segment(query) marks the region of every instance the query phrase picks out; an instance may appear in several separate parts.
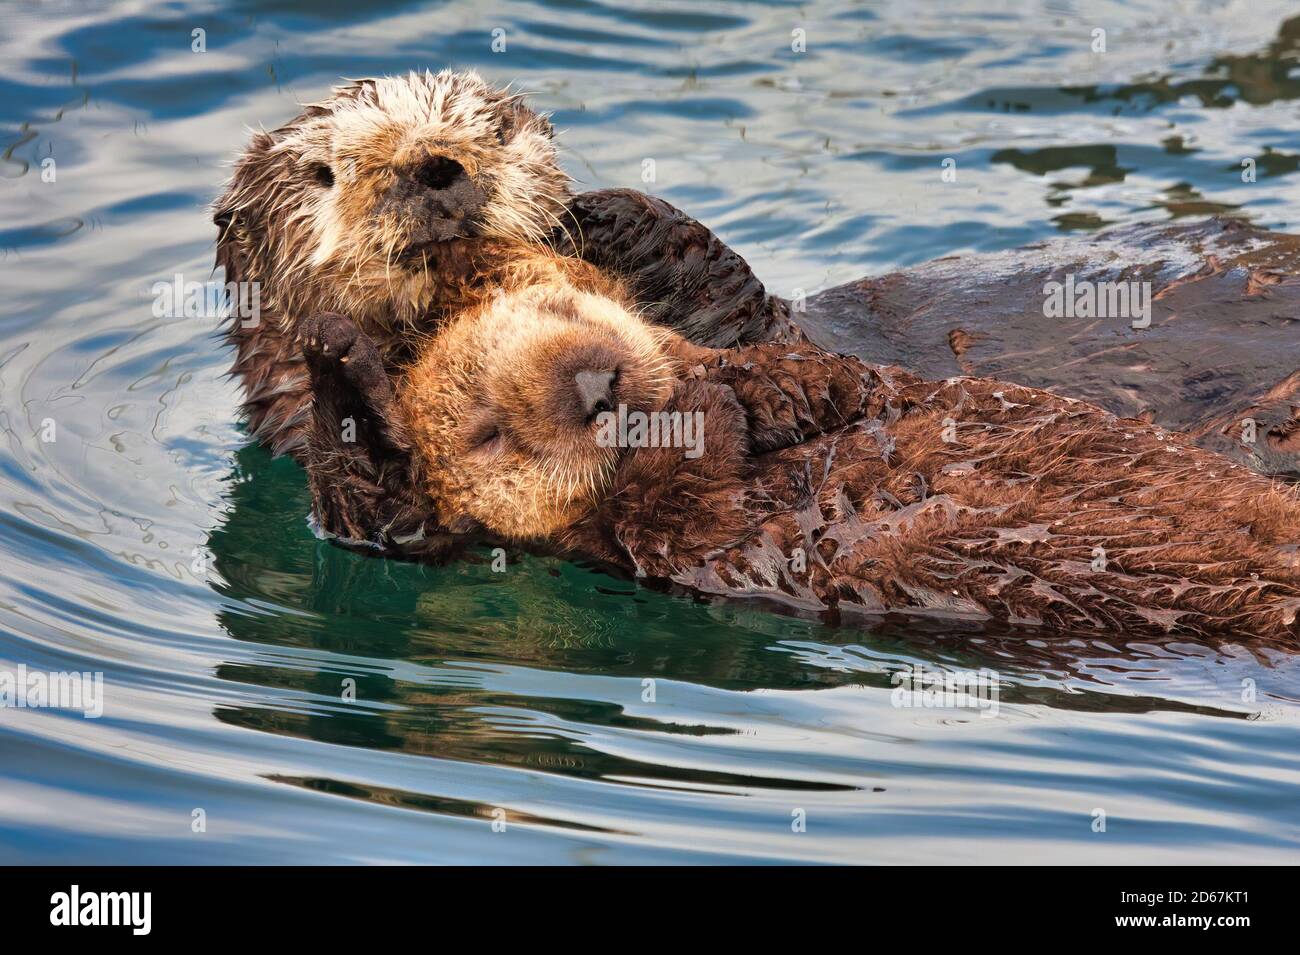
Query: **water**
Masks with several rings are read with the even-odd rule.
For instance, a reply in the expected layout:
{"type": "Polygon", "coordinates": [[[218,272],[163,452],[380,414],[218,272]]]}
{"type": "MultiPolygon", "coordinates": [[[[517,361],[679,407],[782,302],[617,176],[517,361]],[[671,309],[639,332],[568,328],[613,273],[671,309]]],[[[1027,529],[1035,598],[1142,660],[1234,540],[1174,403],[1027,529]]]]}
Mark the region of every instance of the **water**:
{"type": "Polygon", "coordinates": [[[1226,211],[1278,229],[1300,229],[1300,21],[1290,3],[753,4],[639,0],[628,3],[269,3],[11,3],[0,17],[0,669],[103,671],[107,703],[98,721],[62,710],[0,709],[0,861],[307,862],[1058,861],[1293,862],[1300,858],[1300,673],[1294,660],[1178,644],[833,629],[747,605],[698,603],[554,560],[524,559],[497,575],[485,559],[439,568],[387,563],[336,550],[309,534],[304,476],[246,443],[212,321],[152,317],[153,282],[208,277],[215,231],[206,210],[249,126],[278,124],[340,77],[453,64],[532,91],[560,128],[566,166],[583,187],[644,186],[712,225],[776,291],[810,290],[965,249],[996,249],[1108,224],[1226,211]],[[1001,675],[999,713],[891,706],[891,674],[916,662],[932,669],[992,667],[1001,675]],[[1241,182],[1242,158],[1257,158],[1258,182],[1241,182]],[[956,159],[958,182],[942,184],[940,162],[956,159]],[[1107,53],[1091,52],[1093,28],[1106,28],[1107,53]],[[193,29],[205,29],[207,52],[191,52],[193,29]],[[655,158],[656,182],[642,184],[643,159],[655,158]],[[506,52],[490,52],[494,28],[505,29],[506,52]],[[807,53],[790,51],[796,28],[806,30],[807,53]]]}

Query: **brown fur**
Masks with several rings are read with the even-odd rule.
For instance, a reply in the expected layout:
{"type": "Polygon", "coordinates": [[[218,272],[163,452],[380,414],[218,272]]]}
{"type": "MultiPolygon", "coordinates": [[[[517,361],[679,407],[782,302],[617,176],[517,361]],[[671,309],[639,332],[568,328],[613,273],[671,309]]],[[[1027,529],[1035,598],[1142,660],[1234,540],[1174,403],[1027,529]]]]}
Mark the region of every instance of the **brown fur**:
{"type": "Polygon", "coordinates": [[[397,386],[398,417],[406,422],[427,494],[452,529],[487,528],[499,535],[523,539],[559,532],[592,505],[600,482],[616,464],[616,449],[598,447],[588,437],[585,412],[577,404],[573,379],[580,370],[617,372],[616,398],[646,409],[666,401],[674,372],[663,343],[671,333],[629,319],[624,291],[590,266],[554,256],[523,256],[514,261],[520,285],[507,285],[499,296],[465,311],[426,344],[424,358],[403,375],[397,386]]]}
{"type": "Polygon", "coordinates": [[[1037,390],[988,379],[921,380],[910,374],[816,351],[766,345],[719,353],[693,347],[669,331],[651,330],[615,302],[556,283],[467,313],[433,339],[404,381],[396,417],[412,427],[411,506],[481,526],[494,535],[612,562],[643,576],[672,580],[704,592],[775,599],[811,610],[918,613],[1109,632],[1232,636],[1300,647],[1300,503],[1295,492],[1190,444],[1186,436],[1037,390]],[[705,413],[705,454],[692,461],[678,448],[645,448],[612,453],[595,445],[591,422],[559,413],[547,389],[567,376],[558,363],[576,347],[599,343],[642,372],[619,398],[640,407],[705,413]],[[463,437],[485,417],[508,424],[518,453],[476,460],[463,437]],[[662,369],[675,373],[671,395],[661,383],[662,369]],[[654,382],[639,395],[635,380],[654,382]]]}
{"type": "Polygon", "coordinates": [[[492,88],[472,73],[445,72],[352,81],[276,130],[254,133],[213,213],[219,232],[216,258],[230,282],[259,282],[262,320],[251,328],[235,322],[227,332],[237,351],[233,371],[247,392],[244,408],[254,435],[278,453],[302,453],[311,397],[300,350],[303,324],[321,313],[341,313],[357,324],[375,344],[387,368],[393,372],[412,356],[421,330],[426,332],[510,284],[516,252],[552,248],[626,279],[628,292],[660,322],[679,325],[692,337],[716,343],[757,340],[788,329],[784,306],[767,294],[742,260],[698,224],[665,203],[621,189],[585,194],[570,208],[569,181],[557,163],[550,124],[508,92],[492,88]],[[432,190],[427,170],[440,162],[464,170],[454,188],[432,190]]]}
{"type": "Polygon", "coordinates": [[[556,164],[551,126],[512,95],[490,87],[475,75],[446,72],[352,81],[275,131],[254,134],[213,214],[219,228],[217,263],[225,268],[227,281],[259,282],[262,316],[255,328],[234,324],[228,332],[237,349],[233,373],[243,380],[247,397],[245,410],[255,435],[279,452],[299,450],[310,402],[298,341],[302,323],[320,312],[343,312],[368,332],[390,369],[408,358],[413,329],[429,327],[498,286],[497,271],[518,244],[544,243],[563,215],[570,196],[567,178],[556,164]],[[425,163],[454,162],[464,169],[465,193],[445,202],[417,181],[425,163]]]}
{"type": "MultiPolygon", "coordinates": [[[[871,407],[860,422],[761,456],[707,455],[696,465],[662,449],[634,451],[625,462],[598,516],[574,532],[573,545],[588,550],[593,532],[609,542],[606,551],[647,576],[668,578],[707,592],[766,597],[804,607],[877,614],[897,611],[1113,632],[1233,636],[1300,646],[1300,498],[1290,489],[1191,445],[1185,436],[1040,391],[986,379],[923,381],[900,371],[861,369],[871,407]]],[[[727,449],[740,433],[726,393],[708,380],[683,383],[673,400],[723,422],[716,443],[727,449]]]]}

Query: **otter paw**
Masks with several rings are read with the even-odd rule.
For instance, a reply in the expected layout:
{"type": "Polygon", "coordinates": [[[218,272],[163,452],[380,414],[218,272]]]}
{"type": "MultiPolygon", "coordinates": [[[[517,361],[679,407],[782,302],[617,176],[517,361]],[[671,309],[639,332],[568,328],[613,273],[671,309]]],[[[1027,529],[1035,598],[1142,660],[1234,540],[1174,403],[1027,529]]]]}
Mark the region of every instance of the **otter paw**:
{"type": "Polygon", "coordinates": [[[300,330],[303,352],[315,380],[319,383],[331,375],[340,378],[362,398],[378,407],[383,405],[391,396],[391,389],[382,360],[374,343],[352,320],[340,314],[327,312],[313,315],[304,321],[300,330]]]}
{"type": "Polygon", "coordinates": [[[299,334],[305,358],[312,364],[321,366],[344,362],[360,334],[360,330],[352,320],[338,313],[325,312],[312,315],[303,321],[299,334]]]}

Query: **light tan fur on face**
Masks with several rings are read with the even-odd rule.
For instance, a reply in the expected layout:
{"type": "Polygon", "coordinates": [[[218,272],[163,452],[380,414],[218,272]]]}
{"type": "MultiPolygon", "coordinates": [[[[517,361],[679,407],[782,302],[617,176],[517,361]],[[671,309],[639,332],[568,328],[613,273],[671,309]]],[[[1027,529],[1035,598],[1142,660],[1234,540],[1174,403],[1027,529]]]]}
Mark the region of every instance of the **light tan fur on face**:
{"type": "Polygon", "coordinates": [[[489,247],[496,243],[542,243],[565,212],[569,197],[568,180],[558,166],[549,122],[527,109],[517,97],[491,87],[473,73],[441,72],[357,81],[337,89],[330,99],[308,106],[298,118],[271,133],[255,134],[224,196],[217,203],[218,220],[227,217],[220,242],[238,242],[246,279],[262,283],[262,302],[288,327],[310,312],[339,311],[363,323],[389,324],[416,321],[437,302],[443,284],[436,261],[398,263],[398,255],[412,245],[420,224],[384,211],[383,198],[395,182],[396,171],[433,156],[458,161],[486,197],[472,236],[448,241],[489,247]],[[335,177],[331,187],[316,180],[323,167],[335,177]]]}
{"type": "Polygon", "coordinates": [[[648,326],[627,311],[616,296],[585,290],[565,276],[571,266],[560,260],[533,261],[534,271],[552,270],[550,280],[522,285],[456,318],[420,350],[423,358],[408,371],[398,390],[402,411],[421,456],[423,481],[442,521],[451,528],[470,520],[500,536],[520,540],[542,540],[562,530],[584,515],[607,485],[620,451],[597,445],[595,423],[578,421],[564,413],[563,389],[572,381],[565,363],[584,350],[603,349],[619,357],[618,400],[636,410],[655,411],[668,399],[676,369],[666,347],[673,333],[648,326]],[[495,429],[500,437],[484,446],[480,440],[495,429]]]}

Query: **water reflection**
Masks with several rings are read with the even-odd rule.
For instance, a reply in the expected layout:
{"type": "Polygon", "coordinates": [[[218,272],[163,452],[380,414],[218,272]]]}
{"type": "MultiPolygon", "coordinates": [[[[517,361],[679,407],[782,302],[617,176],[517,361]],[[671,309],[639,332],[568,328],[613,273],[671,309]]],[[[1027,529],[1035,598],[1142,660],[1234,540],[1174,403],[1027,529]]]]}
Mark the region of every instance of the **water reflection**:
{"type": "Polygon", "coordinates": [[[1231,109],[1241,102],[1257,107],[1300,98],[1300,71],[1295,70],[1300,55],[1300,15],[1286,20],[1279,26],[1277,38],[1260,51],[1243,55],[1214,56],[1203,69],[1204,77],[1186,80],[1167,73],[1157,78],[1109,87],[1094,86],[1062,87],[1065,94],[1080,96],[1085,103],[1109,103],[1117,101],[1127,107],[1148,110],[1162,104],[1183,102],[1186,97],[1194,97],[1200,106],[1212,109],[1231,109]]]}
{"type": "MultiPolygon", "coordinates": [[[[301,537],[309,500],[292,466],[250,446],[239,453],[241,479],[234,484],[225,521],[208,544],[233,606],[263,605],[264,614],[224,609],[218,619],[232,638],[268,649],[259,663],[239,662],[217,667],[221,679],[271,688],[301,703],[297,708],[221,707],[216,716],[234,724],[327,742],[461,759],[535,765],[588,778],[659,778],[663,769],[590,752],[579,734],[549,738],[510,716],[521,701],[483,677],[496,667],[673,681],[734,690],[815,690],[848,685],[892,690],[892,676],[918,660],[959,671],[995,670],[1002,675],[1001,700],[1008,705],[1035,704],[1070,711],[1125,713],[1178,712],[1246,719],[1256,714],[1227,686],[1219,701],[1186,702],[1142,687],[1177,688],[1183,665],[1224,667],[1289,665],[1282,654],[1173,639],[1141,641],[898,621],[863,630],[773,613],[773,609],[650,591],[594,568],[516,554],[500,575],[483,556],[440,567],[374,559],[321,542],[274,550],[266,542],[301,537]],[[269,648],[278,646],[315,651],[279,661],[269,648]],[[342,699],[348,685],[355,690],[355,703],[342,699]]],[[[731,732],[721,727],[636,718],[612,701],[528,695],[530,718],[542,713],[569,727],[596,725],[624,730],[698,735],[731,732]]],[[[741,779],[669,776],[699,783],[741,779]]]]}

